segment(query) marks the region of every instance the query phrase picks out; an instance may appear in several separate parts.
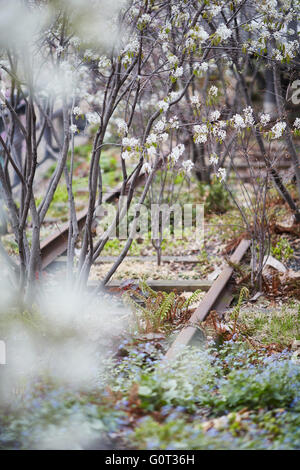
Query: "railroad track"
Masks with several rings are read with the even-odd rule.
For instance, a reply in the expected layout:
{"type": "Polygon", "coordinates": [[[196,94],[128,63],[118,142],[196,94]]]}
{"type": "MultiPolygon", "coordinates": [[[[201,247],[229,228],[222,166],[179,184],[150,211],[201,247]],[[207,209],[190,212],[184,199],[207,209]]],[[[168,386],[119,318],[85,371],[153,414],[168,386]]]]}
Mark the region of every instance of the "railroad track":
{"type": "Polygon", "coordinates": [[[230,258],[230,265],[226,266],[215,281],[213,283],[208,291],[200,302],[197,308],[190,319],[189,325],[182,329],[164,357],[164,361],[173,360],[182,349],[193,341],[199,332],[198,325],[206,319],[212,309],[223,312],[228,308],[233,298],[232,289],[228,284],[234,270],[235,269],[231,266],[240,262],[251,244],[249,240],[242,240],[230,258]]]}
{"type": "MultiPolygon", "coordinates": [[[[170,360],[175,358],[180,350],[192,342],[200,331],[198,325],[206,319],[212,309],[223,312],[229,307],[233,297],[233,290],[229,283],[234,270],[233,265],[240,262],[248,249],[251,241],[243,239],[239,244],[230,258],[230,263],[223,270],[214,282],[197,280],[167,281],[169,280],[148,280],[150,287],[157,291],[164,291],[169,292],[175,289],[177,292],[202,290],[207,292],[190,319],[189,324],[183,328],[167,352],[164,358],[165,361],[170,360]]],[[[69,224],[65,223],[62,227],[44,241],[42,245],[42,264],[44,270],[67,250],[68,234],[69,224]]],[[[200,261],[195,257],[189,261],[187,257],[167,257],[169,262],[189,262],[196,263],[200,261]]],[[[120,195],[121,187],[119,187],[107,195],[104,202],[111,202],[120,195]]],[[[87,214],[86,209],[78,214],[78,223],[80,230],[85,222],[87,214]]],[[[107,286],[109,288],[117,288],[121,287],[122,281],[110,281],[107,286]]],[[[113,262],[115,257],[107,257],[101,262],[113,262]]],[[[95,281],[90,283],[89,287],[96,285],[95,281]]]]}
{"type": "MultiPolygon", "coordinates": [[[[45,269],[59,257],[64,254],[67,248],[69,224],[65,223],[57,230],[41,243],[41,249],[42,269],[45,269]]],[[[244,158],[239,157],[234,160],[234,168],[238,175],[239,179],[245,182],[249,182],[258,177],[262,178],[266,176],[265,164],[261,155],[259,154],[253,154],[249,158],[253,172],[251,175],[247,163],[244,158]]],[[[292,171],[290,158],[280,157],[274,164],[274,168],[280,173],[284,172],[286,173],[292,171]]],[[[111,202],[120,196],[121,189],[121,185],[117,186],[112,192],[105,195],[103,202],[111,202]]],[[[77,218],[79,230],[83,229],[87,214],[87,208],[79,213],[77,218]]],[[[141,174],[137,181],[137,185],[140,185],[144,179],[145,175],[141,174]]],[[[231,165],[227,166],[228,170],[233,172],[233,167],[231,165]]]]}

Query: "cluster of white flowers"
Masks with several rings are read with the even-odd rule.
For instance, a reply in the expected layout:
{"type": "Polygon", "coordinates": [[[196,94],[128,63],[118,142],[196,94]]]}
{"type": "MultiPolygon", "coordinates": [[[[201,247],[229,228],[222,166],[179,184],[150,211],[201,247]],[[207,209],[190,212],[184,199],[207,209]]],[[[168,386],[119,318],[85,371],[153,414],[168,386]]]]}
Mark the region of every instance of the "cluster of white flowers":
{"type": "Polygon", "coordinates": [[[271,131],[273,134],[273,139],[275,139],[280,138],[283,134],[284,131],[286,127],[286,123],[284,122],[278,122],[272,127],[271,131]]]}
{"type": "Polygon", "coordinates": [[[136,18],[139,14],[140,12],[139,8],[135,7],[137,6],[132,6],[129,11],[129,14],[134,18],[136,18]]]}
{"type": "Polygon", "coordinates": [[[195,134],[194,135],[194,139],[195,143],[200,144],[198,143],[203,143],[207,142],[208,136],[208,132],[209,132],[208,128],[206,124],[201,124],[203,125],[198,125],[194,126],[194,130],[195,134]]]}
{"type": "Polygon", "coordinates": [[[154,127],[154,130],[159,133],[163,132],[165,128],[166,122],[166,118],[164,117],[156,123],[154,127]]]}
{"type": "Polygon", "coordinates": [[[86,114],[86,118],[90,125],[91,124],[98,124],[100,121],[100,116],[95,112],[90,112],[86,114]]]}
{"type": "Polygon", "coordinates": [[[181,93],[181,91],[172,91],[172,93],[171,91],[167,97],[167,102],[170,103],[176,100],[180,97],[181,93]]]}
{"type": "Polygon", "coordinates": [[[182,76],[184,71],[182,65],[181,67],[177,67],[172,73],[171,76],[176,79],[181,77],[182,76]]]}
{"type": "Polygon", "coordinates": [[[134,56],[138,53],[139,49],[139,41],[137,37],[133,36],[123,49],[122,52],[123,56],[122,59],[122,63],[125,67],[129,66],[132,62],[133,60],[133,56],[134,56]]]}
{"type": "Polygon", "coordinates": [[[73,109],[73,114],[77,116],[81,115],[82,114],[83,114],[80,107],[79,106],[75,106],[73,109]]]}
{"type": "Polygon", "coordinates": [[[272,54],[272,58],[276,60],[282,62],[284,58],[282,54],[279,50],[275,48],[274,50],[273,48],[272,54]]]}
{"type": "Polygon", "coordinates": [[[139,41],[137,37],[138,36],[133,36],[130,40],[125,46],[122,51],[123,55],[125,53],[137,53],[139,49],[139,41]]]}
{"type": "Polygon", "coordinates": [[[149,162],[145,162],[142,167],[141,172],[144,173],[142,172],[146,173],[150,173],[152,171],[152,167],[150,163],[149,162]]]}
{"type": "Polygon", "coordinates": [[[215,154],[211,154],[209,159],[209,163],[212,165],[217,165],[218,163],[218,156],[215,154]]]}
{"type": "Polygon", "coordinates": [[[172,54],[168,55],[168,58],[167,58],[170,65],[172,66],[176,66],[178,63],[178,57],[176,55],[172,54]]]}
{"type": "Polygon", "coordinates": [[[117,117],[116,122],[118,129],[118,134],[120,135],[124,135],[128,133],[128,127],[126,123],[123,119],[117,117]]]}
{"type": "Polygon", "coordinates": [[[240,114],[236,114],[232,117],[231,121],[233,125],[234,128],[239,130],[246,127],[246,124],[244,119],[240,114]]]}
{"type": "Polygon", "coordinates": [[[139,19],[138,22],[138,26],[144,26],[150,23],[151,21],[151,15],[147,14],[143,14],[139,19]]]}
{"type": "Polygon", "coordinates": [[[271,116],[269,114],[265,113],[260,116],[260,123],[264,126],[265,126],[270,122],[271,118],[271,116]]]}
{"type": "Polygon", "coordinates": [[[59,44],[56,48],[55,53],[58,57],[64,50],[64,47],[60,45],[59,44]]]}
{"type": "Polygon", "coordinates": [[[220,167],[217,172],[216,174],[220,181],[225,181],[226,177],[226,169],[221,167],[220,167]]]}
{"type": "Polygon", "coordinates": [[[216,86],[212,85],[208,91],[208,94],[211,96],[217,96],[218,92],[218,88],[216,86]]]}
{"type": "Polygon", "coordinates": [[[216,36],[220,38],[220,39],[225,41],[226,40],[232,35],[232,31],[223,23],[217,29],[215,35],[216,33],[216,36]]]}
{"type": "Polygon", "coordinates": [[[151,145],[153,145],[157,143],[157,135],[155,133],[151,133],[147,138],[146,140],[146,144],[151,145]]]}
{"type": "Polygon", "coordinates": [[[210,5],[210,10],[209,10],[212,17],[214,17],[218,14],[219,14],[222,9],[222,6],[220,5],[212,5],[211,7],[210,5]]]}
{"type": "Polygon", "coordinates": [[[139,143],[138,139],[137,139],[133,137],[132,138],[124,137],[122,140],[122,144],[124,148],[125,146],[127,150],[132,150],[134,148],[138,147],[139,143]]]}
{"type": "Polygon", "coordinates": [[[172,28],[172,24],[168,21],[167,21],[163,28],[160,31],[158,36],[159,40],[164,41],[166,41],[168,39],[168,35],[172,28]]]}
{"type": "MultiPolygon", "coordinates": [[[[209,37],[209,35],[202,26],[195,26],[194,28],[190,29],[187,35],[187,37],[193,40],[197,41],[201,43],[205,42],[209,37]]],[[[190,41],[187,43],[191,45],[193,43],[190,41]]]]}
{"type": "Polygon", "coordinates": [[[197,108],[200,104],[199,95],[196,93],[195,95],[191,96],[191,101],[192,105],[196,106],[197,108]]]}
{"type": "Polygon", "coordinates": [[[221,141],[224,141],[226,137],[227,134],[225,129],[224,129],[226,126],[226,121],[222,120],[217,122],[216,122],[212,129],[212,133],[215,137],[221,141]]]}
{"type": "Polygon", "coordinates": [[[194,166],[194,164],[191,160],[187,160],[182,162],[182,167],[187,174],[190,174],[194,166]]]}
{"type": "Polygon", "coordinates": [[[298,117],[297,117],[294,122],[294,126],[296,129],[300,129],[300,118],[298,117]]]}
{"type": "Polygon", "coordinates": [[[169,106],[169,104],[164,100],[162,100],[157,103],[157,105],[158,109],[162,112],[166,112],[168,110],[169,106]]]}
{"type": "Polygon", "coordinates": [[[201,62],[203,63],[197,63],[193,64],[193,68],[194,72],[198,73],[202,72],[206,72],[208,70],[209,66],[210,65],[206,62],[201,62]]]}
{"type": "Polygon", "coordinates": [[[236,114],[232,117],[231,121],[234,128],[238,130],[240,130],[248,126],[252,126],[256,123],[255,122],[253,115],[253,110],[251,106],[248,106],[243,110],[244,116],[239,115],[241,114],[236,114]]]}
{"type": "Polygon", "coordinates": [[[176,116],[172,116],[169,120],[169,124],[171,129],[178,129],[179,127],[179,121],[177,116],[175,115],[176,116]]]}
{"type": "Polygon", "coordinates": [[[164,132],[166,133],[163,133],[158,136],[158,140],[164,142],[166,142],[167,141],[169,137],[168,133],[164,132]]]}
{"type": "Polygon", "coordinates": [[[71,124],[69,128],[71,133],[74,134],[78,131],[78,129],[76,125],[75,124],[71,124]]]}
{"type": "Polygon", "coordinates": [[[122,153],[121,157],[125,160],[128,160],[136,156],[136,153],[139,149],[139,143],[138,139],[134,138],[123,137],[122,141],[122,145],[125,149],[122,153]]]}
{"type": "Polygon", "coordinates": [[[284,44],[284,51],[285,57],[293,58],[296,56],[299,49],[299,45],[298,41],[294,40],[296,41],[285,41],[284,44]]]}
{"type": "Polygon", "coordinates": [[[244,114],[244,120],[246,125],[250,126],[254,125],[255,121],[253,115],[253,110],[251,106],[248,106],[243,110],[244,114]]]}
{"type": "Polygon", "coordinates": [[[210,115],[210,119],[211,121],[215,121],[219,119],[220,115],[220,112],[217,110],[213,111],[210,115]]]}
{"type": "Polygon", "coordinates": [[[185,149],[185,148],[184,144],[179,144],[174,148],[169,157],[173,162],[174,163],[176,163],[182,155],[185,149]]]}
{"type": "Polygon", "coordinates": [[[111,65],[111,61],[108,57],[104,55],[105,56],[101,56],[98,63],[98,67],[101,71],[101,69],[105,69],[109,67],[111,65]]]}

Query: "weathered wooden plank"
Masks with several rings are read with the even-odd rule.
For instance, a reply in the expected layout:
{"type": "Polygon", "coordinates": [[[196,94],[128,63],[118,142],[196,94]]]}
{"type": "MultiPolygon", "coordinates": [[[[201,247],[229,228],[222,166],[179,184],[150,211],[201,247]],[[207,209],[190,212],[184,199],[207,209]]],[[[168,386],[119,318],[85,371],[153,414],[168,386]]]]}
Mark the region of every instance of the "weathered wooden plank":
{"type": "MultiPolygon", "coordinates": [[[[174,290],[180,293],[186,291],[193,292],[198,289],[200,289],[204,291],[208,291],[212,285],[212,281],[202,280],[147,280],[147,284],[155,291],[161,291],[170,292],[174,290]]],[[[112,280],[105,286],[108,288],[117,288],[121,287],[124,282],[123,280],[112,280]]],[[[89,287],[96,287],[99,285],[99,281],[90,281],[88,284],[89,287]]],[[[132,281],[138,283],[138,280],[134,280],[132,281]]]]}
{"type": "MultiPolygon", "coordinates": [[[[161,261],[168,263],[179,263],[196,264],[201,262],[197,256],[189,255],[185,256],[163,256],[161,261]]],[[[127,256],[124,262],[156,262],[157,260],[156,256],[127,256]]],[[[100,256],[94,264],[96,265],[103,264],[113,263],[118,260],[118,256],[100,256]]],[[[67,256],[60,256],[52,263],[56,263],[61,265],[67,262],[67,256]]]]}
{"type": "MultiPolygon", "coordinates": [[[[192,264],[201,262],[197,256],[188,255],[186,256],[162,256],[161,261],[164,262],[169,262],[188,263],[192,263],[192,264]]],[[[125,261],[130,261],[137,262],[135,261],[148,262],[157,262],[157,256],[127,256],[125,261]]],[[[112,263],[118,260],[118,256],[102,256],[97,259],[95,264],[108,263],[112,263]]]]}
{"type": "MultiPolygon", "coordinates": [[[[211,287],[199,304],[196,310],[190,320],[191,325],[197,325],[205,319],[218,300],[221,293],[222,293],[233,272],[234,268],[228,265],[213,283],[211,287]]],[[[167,360],[173,359],[183,347],[189,344],[198,330],[196,326],[188,326],[181,331],[167,352],[164,359],[167,360]]],[[[250,245],[250,240],[242,240],[231,257],[230,259],[231,263],[236,264],[240,262],[250,245]]]]}

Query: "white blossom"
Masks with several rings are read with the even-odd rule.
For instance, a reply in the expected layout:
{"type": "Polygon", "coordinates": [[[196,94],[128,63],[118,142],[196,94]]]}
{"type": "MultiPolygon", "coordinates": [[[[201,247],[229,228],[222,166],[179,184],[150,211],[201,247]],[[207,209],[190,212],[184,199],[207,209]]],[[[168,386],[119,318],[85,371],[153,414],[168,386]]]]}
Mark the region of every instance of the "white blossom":
{"type": "Polygon", "coordinates": [[[187,174],[191,174],[190,173],[194,166],[194,164],[191,160],[187,160],[182,162],[182,167],[186,172],[187,174]]]}
{"type": "Polygon", "coordinates": [[[222,40],[226,40],[232,35],[232,31],[223,23],[217,29],[215,34],[222,40]]]}
{"type": "Polygon", "coordinates": [[[294,126],[296,129],[300,129],[300,118],[298,117],[297,117],[294,122],[294,126]]]}
{"type": "Polygon", "coordinates": [[[191,97],[191,103],[196,106],[199,106],[200,102],[199,100],[199,96],[200,95],[196,94],[192,96],[191,97]]]}
{"type": "Polygon", "coordinates": [[[284,131],[286,127],[286,123],[284,122],[278,122],[272,127],[271,131],[273,134],[273,139],[275,139],[280,138],[283,134],[284,131]]]}
{"type": "Polygon", "coordinates": [[[151,19],[151,15],[147,14],[143,14],[140,18],[138,22],[138,25],[144,25],[150,23],[151,19]]]}
{"type": "Polygon", "coordinates": [[[183,67],[178,67],[173,71],[172,75],[174,78],[178,78],[182,76],[183,74],[183,67]]]}
{"type": "Polygon", "coordinates": [[[91,112],[86,114],[87,121],[91,124],[98,124],[100,121],[100,116],[95,112],[91,112]]]}
{"type": "Polygon", "coordinates": [[[130,159],[132,155],[132,153],[126,150],[127,151],[122,152],[121,156],[124,161],[125,159],[125,161],[130,159]]]}
{"type": "Polygon", "coordinates": [[[74,124],[70,125],[70,129],[69,127],[71,133],[74,134],[78,131],[78,129],[76,125],[74,124]]]}
{"type": "Polygon", "coordinates": [[[194,39],[199,41],[201,43],[206,41],[209,37],[209,35],[202,26],[197,26],[189,30],[188,35],[188,37],[190,37],[194,39]]]}
{"type": "Polygon", "coordinates": [[[148,145],[152,145],[156,143],[157,143],[157,135],[153,133],[151,134],[147,137],[146,142],[148,145]]]}
{"type": "Polygon", "coordinates": [[[142,167],[141,171],[145,173],[150,173],[152,169],[151,164],[149,162],[145,162],[142,167]]]}
{"type": "Polygon", "coordinates": [[[106,57],[108,56],[101,56],[99,61],[98,64],[99,69],[106,68],[110,66],[111,64],[111,62],[109,58],[106,57]]]}
{"type": "Polygon", "coordinates": [[[211,154],[209,159],[209,163],[213,165],[216,165],[218,162],[218,156],[215,154],[211,154]]]}
{"type": "Polygon", "coordinates": [[[246,127],[246,124],[243,117],[239,114],[235,114],[232,119],[233,127],[237,129],[241,129],[246,127]]]}
{"type": "Polygon", "coordinates": [[[167,141],[169,137],[168,133],[162,133],[159,137],[160,140],[164,142],[165,142],[167,141]]]}
{"type": "Polygon", "coordinates": [[[213,17],[217,15],[222,10],[222,6],[220,5],[212,5],[210,8],[210,12],[212,16],[213,17]]]}
{"type": "Polygon", "coordinates": [[[194,63],[193,66],[193,70],[196,71],[206,72],[208,70],[209,66],[210,65],[206,62],[201,62],[203,63],[194,63]]]}
{"type": "Polygon", "coordinates": [[[208,128],[206,124],[201,124],[203,125],[198,125],[194,126],[194,130],[195,134],[194,137],[195,143],[204,143],[207,141],[208,135],[208,128]]]}
{"type": "Polygon", "coordinates": [[[163,119],[159,120],[155,125],[154,128],[157,133],[158,131],[158,133],[163,131],[164,130],[166,121],[164,117],[163,119]]]}
{"type": "Polygon", "coordinates": [[[57,55],[61,54],[64,50],[64,47],[60,45],[59,44],[56,48],[56,51],[55,51],[57,55]]]}
{"type": "Polygon", "coordinates": [[[282,61],[284,58],[281,52],[277,49],[273,49],[272,53],[272,57],[276,60],[278,61],[282,61]]]}
{"type": "Polygon", "coordinates": [[[169,105],[166,101],[162,100],[157,103],[157,107],[161,110],[160,111],[166,112],[168,110],[169,106],[169,105]]]}
{"type": "Polygon", "coordinates": [[[208,91],[209,95],[213,96],[217,96],[218,90],[218,88],[216,86],[212,85],[208,91]]]}
{"type": "Polygon", "coordinates": [[[78,116],[79,115],[83,114],[82,113],[81,108],[79,106],[75,106],[73,109],[73,114],[78,116]]]}
{"type": "Polygon", "coordinates": [[[271,118],[270,114],[265,113],[260,116],[260,123],[264,126],[268,124],[270,122],[271,118]]]}
{"type": "Polygon", "coordinates": [[[213,135],[219,139],[223,141],[225,140],[226,136],[227,135],[226,130],[222,129],[222,127],[218,124],[223,122],[225,121],[221,121],[215,125],[212,130],[213,135]]]}
{"type": "Polygon", "coordinates": [[[118,127],[118,133],[121,135],[123,135],[127,133],[128,131],[128,127],[126,123],[123,119],[119,118],[115,120],[118,127]]]}
{"type": "Polygon", "coordinates": [[[139,49],[139,41],[137,37],[138,36],[133,36],[129,42],[128,42],[124,48],[123,47],[122,53],[128,53],[126,52],[133,53],[137,53],[139,49]]]}
{"type": "Polygon", "coordinates": [[[168,57],[168,62],[173,66],[177,65],[178,61],[178,57],[176,55],[170,54],[168,57]]]}
{"type": "Polygon", "coordinates": [[[214,121],[218,120],[221,114],[220,113],[218,110],[216,110],[212,112],[210,116],[210,118],[213,122],[214,121]]]}
{"type": "Polygon", "coordinates": [[[167,98],[167,99],[169,103],[178,99],[181,94],[181,91],[174,91],[170,92],[167,98]]]}
{"type": "Polygon", "coordinates": [[[176,115],[172,117],[169,120],[170,125],[171,129],[178,129],[179,127],[179,121],[177,116],[176,115]]]}
{"type": "Polygon", "coordinates": [[[182,155],[185,149],[185,146],[182,144],[180,144],[175,147],[170,155],[170,158],[175,164],[178,160],[182,155]]]}
{"type": "Polygon", "coordinates": [[[220,167],[217,172],[217,176],[221,182],[225,180],[226,178],[226,169],[221,167],[220,167]]]}
{"type": "Polygon", "coordinates": [[[122,140],[122,145],[128,149],[126,150],[131,150],[132,148],[136,148],[139,144],[138,138],[137,140],[136,138],[131,138],[125,137],[122,140]]]}
{"type": "Polygon", "coordinates": [[[246,125],[254,125],[254,123],[253,110],[250,105],[243,110],[244,114],[244,120],[246,125]]]}

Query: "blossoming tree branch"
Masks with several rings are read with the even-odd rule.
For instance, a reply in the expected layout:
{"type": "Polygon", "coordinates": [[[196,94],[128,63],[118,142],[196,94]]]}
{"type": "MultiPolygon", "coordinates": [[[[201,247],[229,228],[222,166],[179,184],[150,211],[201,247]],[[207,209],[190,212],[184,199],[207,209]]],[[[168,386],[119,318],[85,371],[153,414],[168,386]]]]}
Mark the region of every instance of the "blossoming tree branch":
{"type": "MultiPolygon", "coordinates": [[[[300,196],[300,172],[296,141],[300,133],[300,120],[287,97],[299,73],[299,34],[297,27],[300,11],[300,2],[289,0],[124,0],[112,3],[107,0],[63,1],[18,1],[8,3],[1,1],[0,6],[6,13],[0,20],[0,79],[1,125],[0,144],[1,160],[0,169],[1,203],[18,247],[19,261],[13,260],[0,242],[1,253],[8,261],[14,281],[25,292],[38,280],[41,269],[41,229],[58,186],[64,180],[68,191],[69,216],[68,249],[68,274],[80,287],[86,284],[92,266],[103,250],[113,230],[127,214],[137,192],[137,180],[144,174],[144,183],[138,199],[139,205],[144,203],[159,173],[183,174],[187,179],[193,174],[200,180],[213,185],[218,178],[231,194],[242,215],[246,227],[253,240],[254,277],[261,272],[265,247],[262,232],[267,224],[264,201],[271,183],[293,212],[296,223],[300,222],[299,208],[276,166],[278,142],[292,161],[292,176],[300,196]],[[108,145],[118,150],[122,169],[121,197],[126,195],[126,207],[120,207],[104,235],[93,237],[93,224],[103,204],[102,153],[108,145]],[[87,215],[80,240],[75,207],[73,180],[76,161],[75,142],[82,132],[93,137],[93,142],[88,165],[88,185],[89,193],[87,215]],[[232,193],[228,184],[229,171],[235,171],[235,158],[239,154],[251,169],[250,154],[255,151],[261,156],[267,175],[253,202],[244,187],[245,204],[241,204],[232,193]],[[53,158],[57,164],[43,190],[43,197],[35,197],[40,178],[40,162],[53,158]],[[245,205],[251,209],[251,216],[245,209],[245,205]]],[[[130,234],[118,258],[106,276],[103,283],[107,283],[129,251],[133,239],[130,234]]]]}

